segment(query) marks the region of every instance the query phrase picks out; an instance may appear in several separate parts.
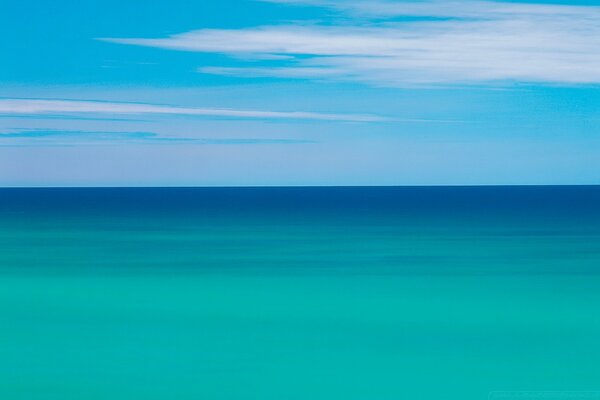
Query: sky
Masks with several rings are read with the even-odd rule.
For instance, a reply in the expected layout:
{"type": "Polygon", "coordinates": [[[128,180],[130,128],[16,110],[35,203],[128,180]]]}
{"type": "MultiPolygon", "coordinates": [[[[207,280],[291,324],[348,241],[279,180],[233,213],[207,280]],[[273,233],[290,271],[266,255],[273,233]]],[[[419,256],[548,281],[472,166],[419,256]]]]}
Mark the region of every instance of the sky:
{"type": "Polygon", "coordinates": [[[0,0],[0,186],[150,186],[445,185],[600,184],[600,0],[579,1],[367,0],[52,0],[0,0]]]}

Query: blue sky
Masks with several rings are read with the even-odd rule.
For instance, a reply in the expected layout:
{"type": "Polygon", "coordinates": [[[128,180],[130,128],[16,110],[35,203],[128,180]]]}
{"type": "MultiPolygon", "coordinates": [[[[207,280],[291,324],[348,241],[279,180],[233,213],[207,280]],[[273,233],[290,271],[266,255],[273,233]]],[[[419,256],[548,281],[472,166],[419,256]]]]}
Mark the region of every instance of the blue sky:
{"type": "Polygon", "coordinates": [[[0,50],[4,56],[0,66],[0,186],[276,185],[383,185],[600,184],[600,1],[536,2],[344,0],[96,1],[0,1],[0,50]]]}

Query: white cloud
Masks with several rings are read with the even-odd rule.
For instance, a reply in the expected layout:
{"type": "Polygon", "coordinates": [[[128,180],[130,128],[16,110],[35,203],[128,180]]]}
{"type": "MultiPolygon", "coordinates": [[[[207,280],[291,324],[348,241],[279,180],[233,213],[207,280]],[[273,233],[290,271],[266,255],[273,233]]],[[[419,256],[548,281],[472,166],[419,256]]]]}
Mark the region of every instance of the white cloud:
{"type": "Polygon", "coordinates": [[[207,108],[178,107],[137,103],[128,103],[70,100],[42,99],[0,99],[0,114],[18,114],[22,115],[41,114],[88,114],[113,115],[141,115],[145,114],[164,115],[177,115],[200,116],[254,119],[288,119],[363,122],[374,122],[387,120],[386,118],[374,115],[364,114],[337,114],[295,111],[289,112],[207,108]]]}
{"type": "Polygon", "coordinates": [[[500,82],[528,82],[570,84],[600,84],[600,7],[469,1],[443,1],[408,2],[394,1],[270,0],[281,3],[313,5],[337,9],[351,16],[350,22],[346,19],[338,25],[282,25],[233,30],[205,29],[157,39],[131,38],[101,39],[112,42],[184,51],[213,52],[264,60],[270,57],[293,57],[245,68],[202,67],[201,72],[246,76],[261,76],[362,81],[376,85],[397,86],[429,84],[500,82]],[[402,20],[403,16],[434,18],[402,20]]]}
{"type": "Polygon", "coordinates": [[[467,18],[490,19],[523,17],[532,16],[536,17],[551,16],[586,18],[591,17],[600,10],[598,6],[577,6],[560,4],[556,5],[535,3],[467,0],[416,0],[403,1],[399,0],[260,0],[264,2],[321,7],[336,9],[346,13],[351,13],[356,16],[386,18],[391,18],[399,16],[452,18],[467,18]]]}

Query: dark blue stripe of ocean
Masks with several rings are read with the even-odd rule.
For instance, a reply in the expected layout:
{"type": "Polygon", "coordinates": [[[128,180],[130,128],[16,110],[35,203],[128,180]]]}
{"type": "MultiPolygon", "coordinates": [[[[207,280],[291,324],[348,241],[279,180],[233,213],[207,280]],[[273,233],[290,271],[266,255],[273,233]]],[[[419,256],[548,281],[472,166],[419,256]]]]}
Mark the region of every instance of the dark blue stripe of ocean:
{"type": "Polygon", "coordinates": [[[520,187],[163,188],[0,189],[0,400],[61,399],[196,399],[378,399],[461,399],[517,398],[523,390],[541,396],[594,396],[600,384],[600,186],[520,187]]]}

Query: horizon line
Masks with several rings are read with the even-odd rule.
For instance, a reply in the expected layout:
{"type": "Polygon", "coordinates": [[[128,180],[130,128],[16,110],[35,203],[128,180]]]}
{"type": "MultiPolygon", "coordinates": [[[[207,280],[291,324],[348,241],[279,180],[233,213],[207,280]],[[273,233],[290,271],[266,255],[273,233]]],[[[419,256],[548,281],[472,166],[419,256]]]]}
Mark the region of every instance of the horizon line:
{"type": "Polygon", "coordinates": [[[271,189],[318,188],[423,188],[479,188],[504,187],[600,187],[600,183],[594,183],[592,184],[442,184],[420,185],[416,184],[410,185],[196,185],[173,185],[163,186],[155,185],[127,186],[121,185],[111,186],[107,185],[91,186],[0,186],[0,190],[29,189],[254,189],[271,189]]]}

